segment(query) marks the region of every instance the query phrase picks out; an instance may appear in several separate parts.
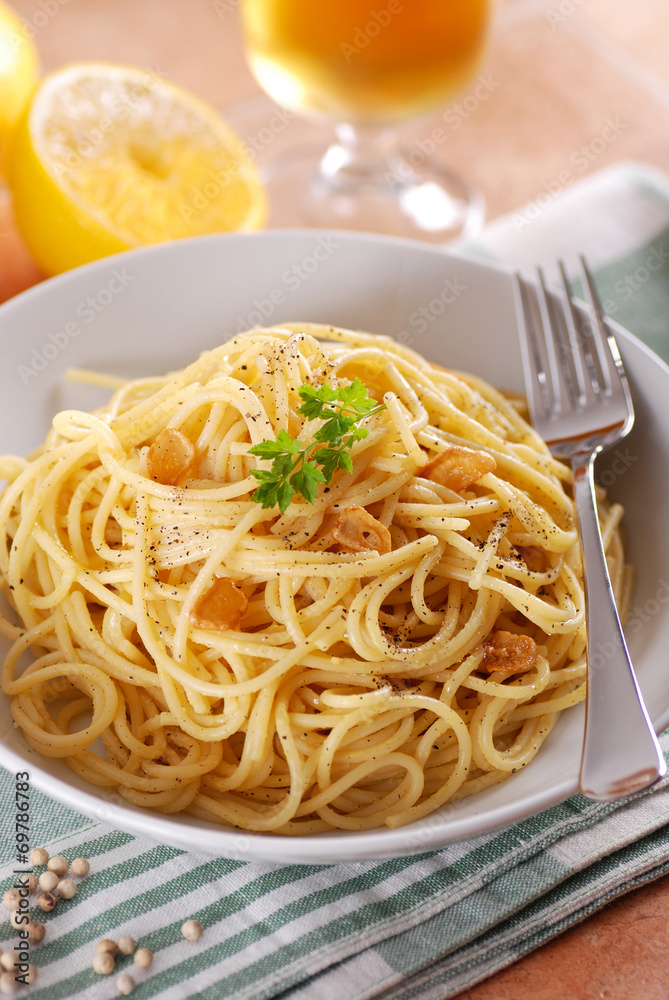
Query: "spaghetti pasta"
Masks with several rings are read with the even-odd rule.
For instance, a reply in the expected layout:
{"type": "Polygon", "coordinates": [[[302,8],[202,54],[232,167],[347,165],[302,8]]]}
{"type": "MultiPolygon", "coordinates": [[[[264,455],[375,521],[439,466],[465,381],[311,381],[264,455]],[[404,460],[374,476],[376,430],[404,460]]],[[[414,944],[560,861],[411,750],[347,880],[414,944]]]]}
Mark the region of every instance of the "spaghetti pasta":
{"type": "MultiPolygon", "coordinates": [[[[441,369],[389,338],[306,323],[242,333],[174,374],[122,384],[102,412],[59,412],[44,446],[27,460],[0,457],[0,478],[8,481],[0,497],[0,580],[10,608],[0,619],[0,632],[11,641],[0,679],[16,724],[39,754],[64,758],[75,773],[134,804],[261,832],[297,834],[403,825],[453,800],[500,782],[532,760],[561,712],[585,697],[585,608],[580,554],[568,468],[558,462],[524,419],[521,400],[503,394],[476,377],[441,369]],[[352,465],[320,486],[313,504],[296,495],[283,514],[255,502],[253,469],[267,466],[248,449],[282,430],[305,443],[319,424],[298,413],[300,385],[348,385],[358,377],[384,408],[366,419],[368,434],[351,448],[352,465]]],[[[600,498],[614,586],[621,600],[629,589],[619,528],[621,510],[600,498]]]]}

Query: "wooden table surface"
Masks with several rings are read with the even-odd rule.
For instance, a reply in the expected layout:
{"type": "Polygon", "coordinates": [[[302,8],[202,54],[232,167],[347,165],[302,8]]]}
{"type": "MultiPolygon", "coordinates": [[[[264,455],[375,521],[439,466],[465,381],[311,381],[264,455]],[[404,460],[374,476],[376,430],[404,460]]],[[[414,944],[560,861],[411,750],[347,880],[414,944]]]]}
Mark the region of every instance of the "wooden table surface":
{"type": "MultiPolygon", "coordinates": [[[[534,201],[567,167],[575,180],[621,159],[647,162],[669,173],[669,8],[666,0],[497,0],[487,70],[499,86],[448,139],[448,161],[484,191],[490,219],[534,201]],[[595,141],[609,117],[622,123],[618,136],[602,152],[595,141]]],[[[237,0],[30,0],[10,0],[31,29],[46,71],[71,60],[104,59],[142,66],[186,86],[222,109],[260,94],[246,66],[241,41],[237,0]]],[[[461,996],[463,1000],[598,1000],[666,1000],[669,995],[669,878],[664,878],[613,902],[588,920],[461,996]]],[[[15,230],[8,197],[0,191],[0,302],[41,278],[15,230]]]]}

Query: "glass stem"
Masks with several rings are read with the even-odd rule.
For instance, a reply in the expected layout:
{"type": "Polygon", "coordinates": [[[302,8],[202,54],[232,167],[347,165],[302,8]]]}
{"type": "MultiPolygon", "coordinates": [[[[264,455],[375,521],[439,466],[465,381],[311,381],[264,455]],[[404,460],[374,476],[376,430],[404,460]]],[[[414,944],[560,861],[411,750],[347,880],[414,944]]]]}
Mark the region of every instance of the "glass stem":
{"type": "Polygon", "coordinates": [[[357,126],[346,123],[338,123],[335,128],[336,139],[327,150],[320,163],[318,186],[327,188],[331,192],[352,195],[373,191],[378,194],[384,191],[389,192],[396,188],[398,159],[395,130],[389,127],[357,126]]]}

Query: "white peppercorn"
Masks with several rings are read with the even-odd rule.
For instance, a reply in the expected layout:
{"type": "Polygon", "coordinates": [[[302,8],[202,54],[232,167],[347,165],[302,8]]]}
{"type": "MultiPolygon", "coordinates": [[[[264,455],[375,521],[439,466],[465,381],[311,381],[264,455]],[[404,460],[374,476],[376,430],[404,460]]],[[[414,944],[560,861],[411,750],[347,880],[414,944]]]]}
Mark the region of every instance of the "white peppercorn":
{"type": "Polygon", "coordinates": [[[199,939],[203,931],[203,927],[201,923],[194,919],[189,919],[182,925],[181,932],[184,938],[190,941],[195,941],[199,939]]]}
{"type": "Polygon", "coordinates": [[[115,956],[117,952],[117,943],[111,939],[102,939],[97,944],[96,949],[97,953],[108,953],[113,956],[115,956]]]}
{"type": "Polygon", "coordinates": [[[119,994],[128,995],[133,992],[135,985],[133,978],[127,974],[123,974],[117,978],[117,987],[119,994]]]}
{"type": "Polygon", "coordinates": [[[90,864],[88,860],[82,857],[73,859],[70,865],[70,869],[73,874],[78,877],[84,877],[90,872],[90,864]]]}
{"type": "Polygon", "coordinates": [[[73,879],[69,878],[58,880],[57,884],[56,891],[59,896],[64,899],[71,899],[76,895],[77,889],[77,885],[73,879]]]}
{"type": "Polygon", "coordinates": [[[50,858],[48,852],[43,848],[36,848],[31,851],[30,856],[31,864],[37,866],[46,864],[50,858]]]}
{"type": "Polygon", "coordinates": [[[27,878],[27,883],[28,889],[30,893],[34,893],[38,885],[38,879],[34,874],[30,874],[27,878]]]}
{"type": "Polygon", "coordinates": [[[50,858],[47,863],[48,870],[59,876],[64,876],[67,872],[69,867],[69,863],[65,857],[61,855],[57,855],[57,856],[50,858]]]}
{"type": "Polygon", "coordinates": [[[42,941],[46,932],[45,926],[40,921],[30,920],[27,927],[29,941],[33,943],[38,943],[42,941]]]}
{"type": "Polygon", "coordinates": [[[5,994],[14,993],[18,987],[18,985],[14,977],[14,975],[8,972],[5,972],[0,975],[0,993],[5,994]]]}
{"type": "Polygon", "coordinates": [[[11,971],[13,968],[15,960],[13,953],[10,951],[5,951],[0,954],[0,966],[3,970],[7,971],[11,971]]]}
{"type": "Polygon", "coordinates": [[[136,940],[129,935],[123,935],[118,939],[117,946],[119,952],[124,955],[130,955],[136,950],[136,940]]]}
{"type": "Polygon", "coordinates": [[[58,897],[52,892],[44,892],[39,895],[37,899],[37,905],[45,912],[50,912],[55,909],[58,902],[58,897]]]}
{"type": "Polygon", "coordinates": [[[115,964],[115,960],[112,954],[108,952],[98,952],[94,957],[92,963],[93,970],[100,975],[108,975],[114,970],[115,964]]]}
{"type": "Polygon", "coordinates": [[[146,968],[151,965],[153,958],[153,954],[152,950],[146,947],[142,947],[137,950],[134,956],[134,961],[140,968],[146,968]]]}
{"type": "Polygon", "coordinates": [[[3,894],[3,903],[6,908],[11,911],[15,911],[19,909],[21,897],[18,888],[10,888],[3,894]]]}
{"type": "Polygon", "coordinates": [[[59,878],[55,872],[47,870],[39,875],[38,882],[39,888],[46,892],[50,892],[54,890],[58,884],[59,878]]]}

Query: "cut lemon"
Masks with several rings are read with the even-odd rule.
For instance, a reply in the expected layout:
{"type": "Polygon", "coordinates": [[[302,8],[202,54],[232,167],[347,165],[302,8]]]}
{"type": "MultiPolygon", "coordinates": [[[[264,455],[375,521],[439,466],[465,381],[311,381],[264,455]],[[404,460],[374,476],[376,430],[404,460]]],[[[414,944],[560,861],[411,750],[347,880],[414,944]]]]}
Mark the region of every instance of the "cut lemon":
{"type": "Polygon", "coordinates": [[[37,79],[39,63],[36,47],[13,9],[0,0],[0,167],[2,163],[5,143],[13,127],[27,104],[37,79]]]}
{"type": "Polygon", "coordinates": [[[265,193],[248,149],[212,107],[190,93],[142,69],[98,63],[80,63],[64,67],[44,78],[17,127],[9,158],[9,175],[17,224],[37,264],[50,275],[129,248],[207,233],[259,229],[265,220],[265,193]]]}

